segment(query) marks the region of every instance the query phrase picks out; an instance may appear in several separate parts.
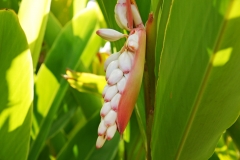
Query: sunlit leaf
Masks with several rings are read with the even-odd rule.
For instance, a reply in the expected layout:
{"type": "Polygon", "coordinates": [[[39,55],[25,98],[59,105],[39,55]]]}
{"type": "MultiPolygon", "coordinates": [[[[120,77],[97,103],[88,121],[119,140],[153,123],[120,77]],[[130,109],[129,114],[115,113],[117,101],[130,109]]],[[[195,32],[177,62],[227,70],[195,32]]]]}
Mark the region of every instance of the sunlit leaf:
{"type": "Polygon", "coordinates": [[[49,12],[50,8],[51,0],[40,0],[42,1],[36,0],[22,0],[21,5],[19,9],[19,13],[18,14],[20,23],[27,37],[27,38],[32,55],[34,70],[37,64],[41,48],[44,34],[47,22],[49,12]]]}
{"type": "Polygon", "coordinates": [[[33,91],[33,70],[31,54],[28,45],[26,37],[19,23],[17,16],[13,11],[9,10],[0,10],[0,69],[0,89],[1,93],[0,100],[0,143],[1,147],[0,152],[0,160],[16,160],[16,156],[20,160],[25,160],[27,156],[29,147],[30,139],[31,119],[32,113],[33,91]]]}
{"type": "Polygon", "coordinates": [[[94,8],[84,10],[64,27],[52,47],[48,54],[44,63],[41,67],[39,71],[37,76],[36,87],[36,110],[35,115],[39,125],[40,123],[39,130],[38,129],[35,134],[38,135],[32,145],[29,156],[29,159],[32,160],[36,159],[39,153],[43,146],[51,125],[57,110],[68,88],[68,84],[66,80],[63,79],[61,75],[64,73],[66,68],[71,68],[75,69],[81,65],[82,65],[82,58],[85,47],[89,40],[91,36],[95,32],[97,23],[97,16],[94,8]],[[81,25],[83,23],[86,25],[81,25]]]}

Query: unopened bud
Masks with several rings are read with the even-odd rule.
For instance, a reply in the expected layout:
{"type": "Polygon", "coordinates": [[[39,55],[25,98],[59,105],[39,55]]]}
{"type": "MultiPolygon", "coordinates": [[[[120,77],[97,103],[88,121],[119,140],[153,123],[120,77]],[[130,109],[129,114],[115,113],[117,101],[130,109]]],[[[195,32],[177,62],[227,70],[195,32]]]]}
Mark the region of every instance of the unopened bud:
{"type": "Polygon", "coordinates": [[[134,20],[135,27],[139,27],[139,26],[143,25],[142,22],[142,20],[138,10],[136,6],[135,5],[131,5],[131,9],[133,17],[133,22],[134,20]]]}
{"type": "Polygon", "coordinates": [[[105,62],[104,65],[104,69],[106,72],[106,70],[108,66],[112,61],[117,60],[120,55],[120,53],[119,52],[111,54],[105,62]]]}
{"type": "Polygon", "coordinates": [[[106,138],[109,140],[112,139],[117,129],[117,127],[116,122],[114,125],[110,126],[107,130],[106,134],[106,138]]]}
{"type": "Polygon", "coordinates": [[[120,81],[122,79],[123,75],[123,74],[122,70],[121,70],[117,68],[118,69],[113,70],[109,77],[107,82],[108,82],[109,85],[113,85],[120,81]]]}
{"type": "Polygon", "coordinates": [[[111,109],[111,107],[110,102],[106,102],[106,104],[105,102],[100,112],[100,114],[103,118],[104,117],[108,114],[111,109]]]}
{"type": "Polygon", "coordinates": [[[124,73],[129,73],[131,69],[132,65],[131,59],[128,53],[127,52],[127,51],[123,52],[119,57],[119,67],[123,72],[124,73]]]}
{"type": "Polygon", "coordinates": [[[107,91],[105,95],[104,100],[107,102],[111,101],[112,98],[117,94],[118,90],[117,86],[115,85],[111,86],[110,86],[107,91]]]}
{"type": "Polygon", "coordinates": [[[111,110],[110,110],[108,114],[104,117],[104,122],[106,126],[110,126],[114,124],[116,120],[117,116],[117,113],[115,111],[111,110]]]}
{"type": "Polygon", "coordinates": [[[105,142],[106,141],[106,137],[104,136],[98,136],[96,144],[96,148],[101,148],[105,142]]]}
{"type": "Polygon", "coordinates": [[[137,33],[135,33],[131,35],[128,37],[127,44],[127,46],[130,51],[135,52],[138,48],[138,42],[139,38],[137,33]]]}
{"type": "Polygon", "coordinates": [[[127,35],[121,33],[115,30],[111,29],[99,29],[96,33],[101,37],[106,40],[111,41],[116,41],[122,38],[127,37],[127,35]]]}
{"type": "Polygon", "coordinates": [[[116,4],[115,9],[115,19],[119,27],[123,29],[129,30],[128,26],[127,15],[126,17],[127,11],[126,3],[124,2],[122,3],[120,2],[116,4]]]}
{"type": "Polygon", "coordinates": [[[104,135],[107,129],[107,127],[104,123],[104,120],[101,120],[101,121],[98,128],[98,135],[100,136],[104,135]]]}

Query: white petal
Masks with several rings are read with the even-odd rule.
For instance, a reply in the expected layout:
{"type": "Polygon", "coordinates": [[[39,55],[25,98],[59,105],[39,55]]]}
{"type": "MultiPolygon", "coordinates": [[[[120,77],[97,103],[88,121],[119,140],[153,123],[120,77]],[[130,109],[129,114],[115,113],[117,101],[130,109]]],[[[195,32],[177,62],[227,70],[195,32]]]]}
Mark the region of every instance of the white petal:
{"type": "Polygon", "coordinates": [[[110,126],[114,124],[116,120],[117,116],[117,113],[115,111],[111,110],[110,110],[108,114],[104,117],[104,122],[106,126],[110,126]]]}
{"type": "Polygon", "coordinates": [[[98,136],[96,144],[96,148],[101,148],[105,142],[106,141],[106,137],[104,136],[98,136]]]}
{"type": "Polygon", "coordinates": [[[118,59],[120,55],[120,54],[118,51],[117,53],[111,54],[105,62],[104,65],[104,70],[106,71],[107,68],[109,64],[113,61],[118,59]]]}
{"type": "Polygon", "coordinates": [[[115,30],[111,29],[99,29],[96,33],[101,37],[106,40],[111,41],[115,41],[127,36],[127,35],[121,33],[115,30]]]}
{"type": "Polygon", "coordinates": [[[105,102],[107,103],[104,103],[101,109],[100,114],[102,117],[105,117],[111,109],[111,107],[110,102],[105,102]]]}
{"type": "Polygon", "coordinates": [[[119,81],[120,81],[123,76],[123,72],[119,69],[114,69],[116,70],[113,70],[108,79],[108,83],[109,85],[113,85],[117,83],[119,81]]]}
{"type": "Polygon", "coordinates": [[[126,79],[127,82],[129,76],[129,72],[128,74],[124,74],[124,76],[126,79]]]}
{"type": "Polygon", "coordinates": [[[106,79],[108,79],[113,70],[117,69],[118,67],[118,63],[119,65],[118,60],[115,60],[111,62],[108,66],[106,70],[106,79]]]}
{"type": "Polygon", "coordinates": [[[120,94],[122,94],[125,88],[126,82],[126,78],[123,76],[121,80],[117,83],[117,87],[120,94]]]}
{"type": "Polygon", "coordinates": [[[107,91],[105,95],[104,100],[107,102],[111,101],[111,99],[115,96],[118,91],[118,89],[116,85],[112,85],[114,86],[110,86],[107,91]]]}
{"type": "Polygon", "coordinates": [[[117,93],[112,99],[111,102],[111,106],[113,110],[117,111],[120,99],[121,98],[121,94],[117,93]]]}
{"type": "Polygon", "coordinates": [[[109,87],[109,85],[106,85],[103,90],[102,95],[104,97],[109,87]]]}
{"type": "Polygon", "coordinates": [[[135,5],[131,5],[131,9],[133,17],[133,19],[135,26],[138,26],[142,24],[142,20],[138,10],[135,5]]]}
{"type": "Polygon", "coordinates": [[[108,140],[112,139],[115,134],[116,130],[117,130],[117,126],[115,122],[115,124],[111,126],[107,129],[106,136],[106,137],[108,140]]]}
{"type": "Polygon", "coordinates": [[[117,3],[115,7],[115,19],[120,28],[124,29],[129,30],[128,26],[127,25],[127,15],[126,17],[127,12],[126,3],[117,3]]]}
{"type": "Polygon", "coordinates": [[[133,63],[135,54],[132,52],[129,51],[127,52],[131,60],[132,65],[133,63]]]}
{"type": "Polygon", "coordinates": [[[139,34],[135,33],[131,35],[130,35],[127,40],[127,46],[130,51],[135,52],[138,48],[138,39],[139,41],[138,35],[139,34]]]}
{"type": "Polygon", "coordinates": [[[101,121],[98,128],[98,135],[100,136],[104,135],[107,129],[107,127],[104,123],[104,120],[101,120],[101,121]]]}
{"type": "Polygon", "coordinates": [[[126,51],[124,52],[120,55],[118,61],[119,59],[119,68],[124,72],[122,73],[126,73],[130,72],[132,65],[130,57],[127,53],[126,51]]]}

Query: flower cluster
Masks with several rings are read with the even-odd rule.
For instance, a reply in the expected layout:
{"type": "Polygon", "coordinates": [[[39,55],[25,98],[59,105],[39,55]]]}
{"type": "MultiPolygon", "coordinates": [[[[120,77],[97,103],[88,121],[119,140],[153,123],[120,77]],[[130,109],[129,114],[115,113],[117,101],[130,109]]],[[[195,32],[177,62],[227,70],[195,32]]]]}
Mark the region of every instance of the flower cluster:
{"type": "Polygon", "coordinates": [[[120,51],[111,55],[105,62],[104,67],[106,75],[107,84],[104,89],[102,95],[104,99],[104,103],[100,112],[101,117],[101,121],[98,128],[98,138],[96,144],[96,148],[101,148],[107,139],[109,140],[112,139],[117,129],[121,135],[125,129],[128,122],[132,113],[139,91],[141,85],[141,81],[143,73],[145,56],[145,41],[146,37],[144,28],[137,8],[134,4],[130,4],[130,0],[119,0],[115,8],[115,18],[119,27],[130,31],[129,35],[123,34],[119,32],[112,29],[101,29],[97,31],[97,34],[103,38],[109,41],[115,41],[120,39],[126,37],[127,39],[124,45],[120,51]],[[131,20],[132,22],[133,20],[135,28],[133,28],[131,20]]]}

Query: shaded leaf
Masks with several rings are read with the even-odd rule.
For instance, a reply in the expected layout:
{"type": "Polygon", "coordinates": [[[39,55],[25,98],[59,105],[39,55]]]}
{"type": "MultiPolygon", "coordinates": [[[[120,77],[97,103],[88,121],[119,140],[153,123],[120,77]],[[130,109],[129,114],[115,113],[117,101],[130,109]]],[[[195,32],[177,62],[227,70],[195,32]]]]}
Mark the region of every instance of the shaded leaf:
{"type": "Polygon", "coordinates": [[[202,1],[182,1],[176,0],[163,7],[164,14],[164,7],[170,7],[170,10],[166,25],[166,30],[163,40],[163,44],[159,74],[156,98],[156,104],[153,130],[152,149],[152,157],[155,159],[160,156],[164,159],[184,159],[200,159],[208,159],[213,153],[218,140],[225,129],[231,126],[239,115],[240,109],[239,105],[240,101],[239,97],[240,93],[239,86],[240,76],[237,74],[240,69],[239,61],[240,57],[239,50],[239,43],[240,39],[238,35],[240,24],[240,14],[238,9],[240,5],[238,1],[210,1],[206,0],[202,1]]]}

